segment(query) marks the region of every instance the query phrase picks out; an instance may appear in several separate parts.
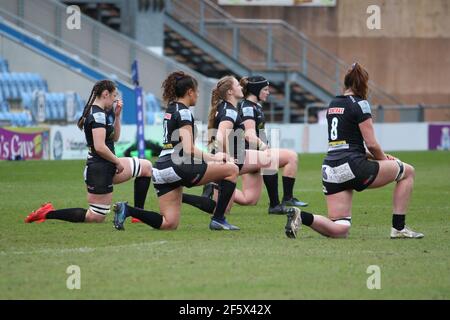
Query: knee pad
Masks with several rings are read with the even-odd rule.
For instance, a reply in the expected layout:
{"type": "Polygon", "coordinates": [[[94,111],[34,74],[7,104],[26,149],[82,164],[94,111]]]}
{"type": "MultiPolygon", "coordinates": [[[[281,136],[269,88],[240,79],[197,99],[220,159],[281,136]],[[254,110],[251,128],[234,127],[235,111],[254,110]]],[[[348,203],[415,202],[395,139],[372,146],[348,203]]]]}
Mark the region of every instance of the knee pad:
{"type": "Polygon", "coordinates": [[[133,158],[128,158],[130,162],[130,166],[133,179],[134,178],[139,177],[141,173],[141,165],[139,159],[136,157],[131,157],[133,158]]]}
{"type": "Polygon", "coordinates": [[[351,225],[351,217],[345,217],[343,218],[333,219],[332,221],[336,224],[350,227],[351,225]]]}
{"type": "Polygon", "coordinates": [[[397,182],[403,179],[406,171],[403,162],[397,159],[394,161],[396,161],[399,167],[399,170],[395,179],[397,182]]]}
{"type": "Polygon", "coordinates": [[[110,205],[100,204],[93,204],[89,203],[89,209],[92,213],[105,216],[106,215],[110,212],[110,205]]]}

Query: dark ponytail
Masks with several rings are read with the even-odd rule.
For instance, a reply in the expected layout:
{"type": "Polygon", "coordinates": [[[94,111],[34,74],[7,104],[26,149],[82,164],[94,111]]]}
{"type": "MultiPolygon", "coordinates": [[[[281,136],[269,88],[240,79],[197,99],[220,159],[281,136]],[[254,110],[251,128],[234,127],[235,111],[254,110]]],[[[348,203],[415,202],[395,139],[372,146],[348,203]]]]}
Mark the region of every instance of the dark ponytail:
{"type": "Polygon", "coordinates": [[[249,78],[247,77],[242,77],[240,81],[240,85],[241,85],[244,97],[245,98],[247,98],[250,93],[248,89],[249,78]]]}
{"type": "Polygon", "coordinates": [[[197,90],[198,85],[197,80],[193,77],[181,71],[177,71],[170,74],[164,81],[162,85],[163,91],[163,100],[168,103],[175,101],[179,98],[184,97],[189,89],[197,90]]]}
{"type": "Polygon", "coordinates": [[[351,68],[345,75],[344,84],[346,90],[348,89],[352,91],[355,95],[363,99],[367,99],[368,95],[368,85],[369,75],[367,71],[358,63],[354,63],[351,68]]]}
{"type": "Polygon", "coordinates": [[[90,108],[95,99],[95,98],[100,97],[103,91],[106,90],[111,93],[115,90],[116,90],[116,86],[113,81],[109,80],[101,80],[97,82],[96,82],[93,88],[85,106],[83,110],[82,116],[78,119],[77,125],[80,130],[83,130],[84,123],[86,118],[89,114],[90,110],[90,108]]]}

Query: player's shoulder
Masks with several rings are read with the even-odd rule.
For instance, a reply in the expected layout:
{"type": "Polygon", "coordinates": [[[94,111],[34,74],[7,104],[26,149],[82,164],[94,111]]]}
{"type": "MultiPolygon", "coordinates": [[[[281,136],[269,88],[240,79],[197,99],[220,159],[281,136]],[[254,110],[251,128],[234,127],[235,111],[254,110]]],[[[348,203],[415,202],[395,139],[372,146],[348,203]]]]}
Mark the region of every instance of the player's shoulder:
{"type": "Polygon", "coordinates": [[[243,118],[244,117],[255,117],[255,112],[257,111],[256,106],[253,102],[246,100],[244,100],[241,104],[240,112],[243,118]]]}
{"type": "Polygon", "coordinates": [[[351,97],[352,102],[352,106],[358,110],[359,111],[360,109],[362,113],[367,113],[371,114],[371,107],[369,102],[365,99],[361,98],[357,96],[348,96],[351,97]]]}
{"type": "Polygon", "coordinates": [[[329,103],[328,114],[330,111],[337,112],[336,110],[339,109],[338,111],[341,109],[349,110],[353,111],[357,111],[361,110],[362,113],[371,113],[371,108],[369,103],[367,100],[355,95],[340,95],[342,96],[337,96],[329,103]]]}
{"type": "Polygon", "coordinates": [[[100,124],[106,125],[106,123],[107,115],[105,110],[96,105],[94,105],[91,107],[91,111],[88,117],[88,121],[90,122],[94,122],[100,124]]]}
{"type": "Polygon", "coordinates": [[[176,103],[174,107],[175,107],[175,111],[174,111],[177,117],[182,121],[188,121],[193,122],[193,117],[192,113],[188,107],[182,104],[178,103],[176,103]]]}
{"type": "Polygon", "coordinates": [[[223,101],[218,107],[218,117],[219,117],[221,121],[228,120],[228,121],[232,120],[234,122],[237,120],[238,116],[238,112],[236,108],[231,104],[225,101],[223,101]]]}

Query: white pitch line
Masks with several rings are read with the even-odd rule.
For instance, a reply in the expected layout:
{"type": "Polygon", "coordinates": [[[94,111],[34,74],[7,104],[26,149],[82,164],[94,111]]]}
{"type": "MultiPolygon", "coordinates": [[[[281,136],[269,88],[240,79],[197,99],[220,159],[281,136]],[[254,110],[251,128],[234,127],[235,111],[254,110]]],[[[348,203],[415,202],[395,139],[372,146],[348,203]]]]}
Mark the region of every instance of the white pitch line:
{"type": "Polygon", "coordinates": [[[36,250],[26,251],[0,251],[0,255],[22,255],[45,254],[54,254],[58,255],[58,254],[81,253],[90,253],[95,251],[112,250],[135,248],[141,249],[145,247],[148,247],[167,243],[167,241],[153,241],[155,242],[134,243],[126,245],[95,247],[63,248],[62,249],[54,248],[45,248],[36,250]]]}

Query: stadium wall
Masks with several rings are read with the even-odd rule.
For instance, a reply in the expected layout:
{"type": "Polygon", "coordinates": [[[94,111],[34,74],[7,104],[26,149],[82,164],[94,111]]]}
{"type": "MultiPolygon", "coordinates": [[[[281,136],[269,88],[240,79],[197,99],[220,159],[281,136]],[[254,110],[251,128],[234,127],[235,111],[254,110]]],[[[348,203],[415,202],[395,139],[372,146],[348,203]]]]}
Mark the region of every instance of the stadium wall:
{"type": "Polygon", "coordinates": [[[448,104],[450,100],[450,55],[444,53],[450,52],[450,8],[448,0],[338,0],[335,7],[294,7],[272,6],[222,6],[226,11],[239,18],[281,19],[294,26],[319,45],[348,63],[359,61],[368,69],[372,80],[406,104],[448,104]],[[366,9],[372,4],[380,7],[381,29],[369,30],[366,24],[369,15],[366,9]]]}

